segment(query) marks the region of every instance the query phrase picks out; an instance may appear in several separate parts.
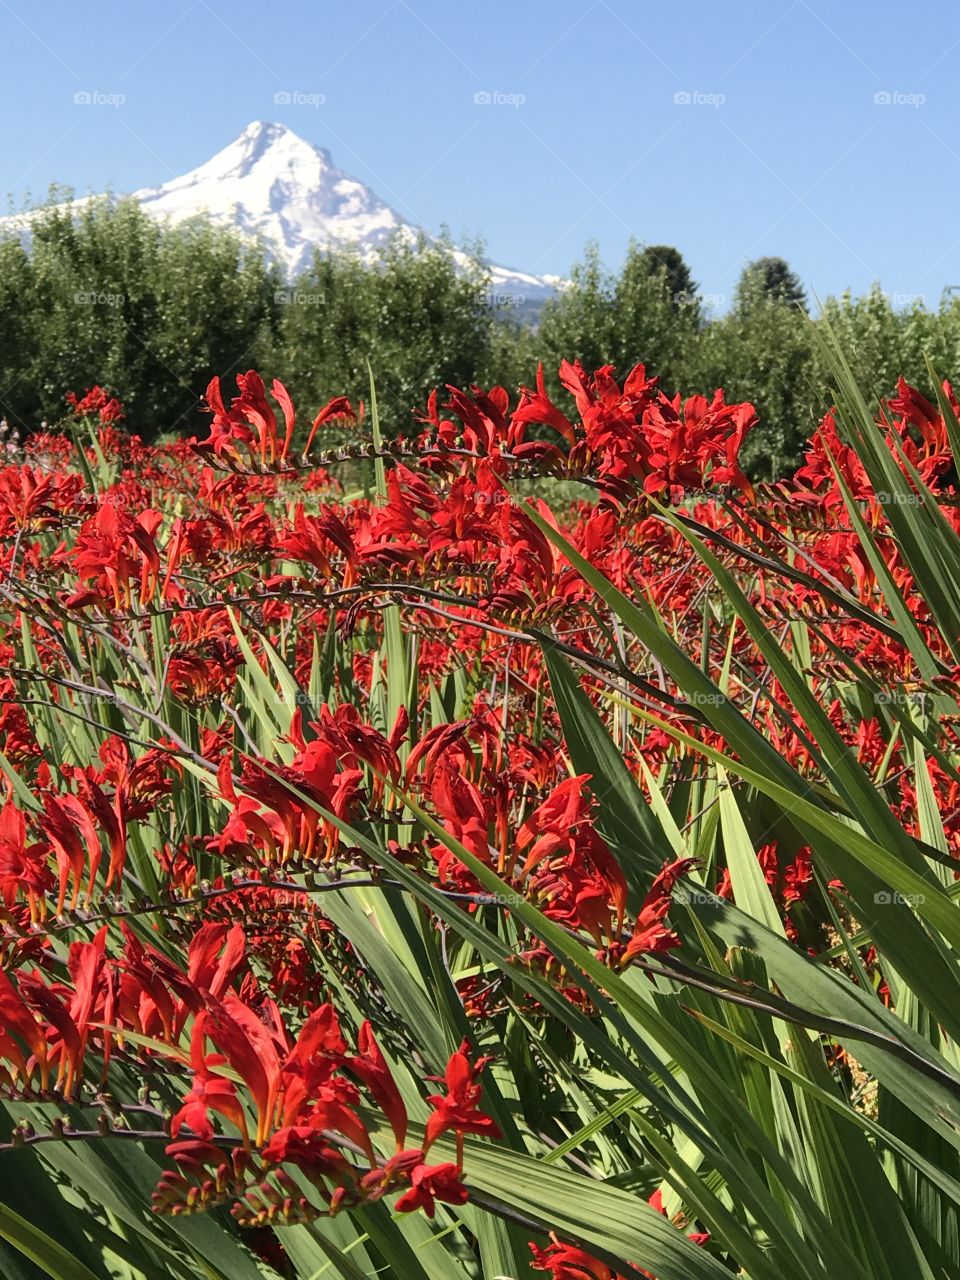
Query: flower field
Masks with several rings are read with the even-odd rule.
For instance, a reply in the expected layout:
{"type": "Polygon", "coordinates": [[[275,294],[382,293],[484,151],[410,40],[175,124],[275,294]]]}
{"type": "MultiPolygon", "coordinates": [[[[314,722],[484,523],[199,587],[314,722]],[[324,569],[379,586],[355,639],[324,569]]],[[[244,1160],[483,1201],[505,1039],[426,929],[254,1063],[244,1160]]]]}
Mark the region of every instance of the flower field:
{"type": "Polygon", "coordinates": [[[676,1280],[960,1277],[960,908],[960,705],[960,411],[948,382],[868,403],[827,334],[834,400],[791,481],[754,486],[738,462],[756,418],[752,405],[663,395],[652,372],[561,367],[562,399],[544,389],[452,389],[433,397],[402,437],[369,400],[294,407],[284,386],[251,372],[209,387],[198,439],[146,446],[107,390],[72,394],[58,428],[0,448],[0,1274],[13,1280],[390,1277],[406,1280],[676,1280]]]}

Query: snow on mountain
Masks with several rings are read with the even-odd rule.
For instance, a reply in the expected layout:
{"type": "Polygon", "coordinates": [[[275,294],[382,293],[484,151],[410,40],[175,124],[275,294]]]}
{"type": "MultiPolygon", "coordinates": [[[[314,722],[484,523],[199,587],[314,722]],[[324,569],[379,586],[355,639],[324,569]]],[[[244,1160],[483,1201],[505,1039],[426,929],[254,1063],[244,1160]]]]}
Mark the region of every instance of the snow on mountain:
{"type": "MultiPolygon", "coordinates": [[[[157,186],[135,191],[132,195],[150,215],[174,224],[202,215],[252,237],[260,237],[268,251],[290,279],[307,267],[314,250],[353,248],[370,258],[394,235],[412,240],[422,233],[361,182],[335,167],[328,151],[305,140],[280,123],[254,122],[210,160],[180,177],[157,186]]],[[[491,293],[522,305],[541,302],[563,284],[559,277],[534,275],[489,263],[491,293]]],[[[0,219],[0,227],[15,222],[28,229],[29,214],[0,219]]],[[[466,266],[469,257],[455,248],[454,257],[459,266],[466,266]]]]}
{"type": "Polygon", "coordinates": [[[203,165],[172,181],[132,193],[149,214],[177,223],[201,213],[230,224],[243,233],[262,236],[271,247],[279,263],[292,276],[308,265],[314,247],[345,247],[376,248],[404,226],[402,219],[370,190],[335,167],[328,151],[304,140],[282,125],[256,122],[203,165]]]}

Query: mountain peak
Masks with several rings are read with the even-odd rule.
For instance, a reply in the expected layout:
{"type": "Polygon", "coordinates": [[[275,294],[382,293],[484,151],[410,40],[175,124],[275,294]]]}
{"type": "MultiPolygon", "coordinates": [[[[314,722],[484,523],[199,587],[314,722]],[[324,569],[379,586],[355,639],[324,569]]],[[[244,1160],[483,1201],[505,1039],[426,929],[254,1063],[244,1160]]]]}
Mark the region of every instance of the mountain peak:
{"type": "Polygon", "coordinates": [[[220,155],[236,149],[242,149],[251,162],[259,160],[276,148],[294,157],[298,152],[304,157],[320,157],[325,165],[332,168],[332,158],[329,151],[302,138],[282,123],[263,121],[252,121],[220,155]]]}
{"type": "MultiPolygon", "coordinates": [[[[283,123],[256,120],[247,125],[236,138],[199,167],[167,183],[133,192],[133,196],[150,215],[174,224],[200,216],[260,240],[287,276],[292,279],[309,265],[315,252],[351,248],[370,261],[395,236],[411,244],[424,233],[397,213],[361,181],[336,168],[329,151],[301,137],[283,123]]],[[[535,276],[490,264],[491,292],[521,305],[535,303],[555,292],[557,278],[535,276]]],[[[452,250],[459,270],[467,267],[468,255],[452,250]]],[[[428,243],[436,240],[426,233],[428,243]]]]}
{"type": "Polygon", "coordinates": [[[277,122],[254,120],[238,135],[238,139],[259,138],[263,136],[277,137],[293,132],[286,125],[277,122]]]}
{"type": "Polygon", "coordinates": [[[316,249],[355,248],[371,254],[407,225],[397,214],[362,183],[336,168],[328,151],[300,137],[281,123],[255,121],[208,161],[183,176],[133,194],[147,212],[175,223],[203,214],[246,235],[259,237],[290,278],[307,267],[316,249]]]}
{"type": "Polygon", "coordinates": [[[297,171],[303,183],[323,185],[335,171],[330,152],[300,137],[285,125],[273,122],[253,121],[231,142],[205,163],[184,176],[153,190],[160,191],[187,183],[194,185],[248,177],[258,169],[268,170],[279,176],[297,171]]]}

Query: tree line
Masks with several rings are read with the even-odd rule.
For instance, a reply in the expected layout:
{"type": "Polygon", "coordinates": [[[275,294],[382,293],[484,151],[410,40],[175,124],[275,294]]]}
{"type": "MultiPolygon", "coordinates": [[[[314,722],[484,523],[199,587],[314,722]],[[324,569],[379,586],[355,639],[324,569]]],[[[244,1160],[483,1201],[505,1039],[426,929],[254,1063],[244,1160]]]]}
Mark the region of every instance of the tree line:
{"type": "Polygon", "coordinates": [[[443,244],[393,242],[372,265],[349,253],[316,254],[310,269],[290,283],[269,263],[262,247],[203,220],[166,228],[145,214],[134,201],[88,201],[79,214],[53,204],[32,216],[29,244],[13,232],[0,239],[0,413],[23,432],[63,416],[65,392],[100,382],[122,396],[131,426],[148,440],[164,433],[194,434],[204,426],[196,404],[210,376],[256,367],[283,380],[307,411],[337,393],[364,398],[373,368],[384,429],[407,433],[434,386],[502,383],[512,390],[531,381],[541,359],[551,381],[561,359],[579,357],[588,368],[611,363],[621,374],[641,360],[669,393],[708,393],[722,385],[730,399],[754,401],[761,423],[747,445],[743,462],[756,478],[776,478],[798,462],[806,439],[830,402],[829,379],[818,348],[816,325],[832,324],[866,390],[892,391],[898,376],[926,385],[925,355],[947,377],[960,367],[960,300],[945,295],[934,308],[919,298],[892,298],[876,286],[866,295],[829,298],[813,317],[798,278],[781,258],[765,258],[746,265],[730,300],[702,295],[680,253],[672,247],[631,245],[619,272],[606,269],[595,247],[572,270],[569,287],[545,304],[532,324],[528,298],[495,295],[481,263],[458,272],[443,244]]]}

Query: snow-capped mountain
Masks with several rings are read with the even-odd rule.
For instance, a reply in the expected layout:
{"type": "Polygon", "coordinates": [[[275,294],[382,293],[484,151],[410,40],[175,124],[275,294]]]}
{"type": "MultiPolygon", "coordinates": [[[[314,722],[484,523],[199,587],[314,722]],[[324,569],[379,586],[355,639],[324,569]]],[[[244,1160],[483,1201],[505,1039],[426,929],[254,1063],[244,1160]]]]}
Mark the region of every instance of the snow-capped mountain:
{"type": "MultiPolygon", "coordinates": [[[[131,193],[148,214],[174,224],[202,215],[261,241],[289,279],[308,266],[314,250],[352,248],[371,258],[392,236],[417,237],[422,231],[407,221],[361,182],[335,167],[328,151],[305,140],[280,123],[255,122],[207,162],[176,179],[131,193]]],[[[541,302],[563,283],[558,277],[534,275],[489,263],[491,293],[521,304],[541,302]]],[[[17,221],[28,235],[29,214],[0,219],[0,226],[17,221]]],[[[465,267],[468,255],[454,249],[454,258],[465,267]]]]}

